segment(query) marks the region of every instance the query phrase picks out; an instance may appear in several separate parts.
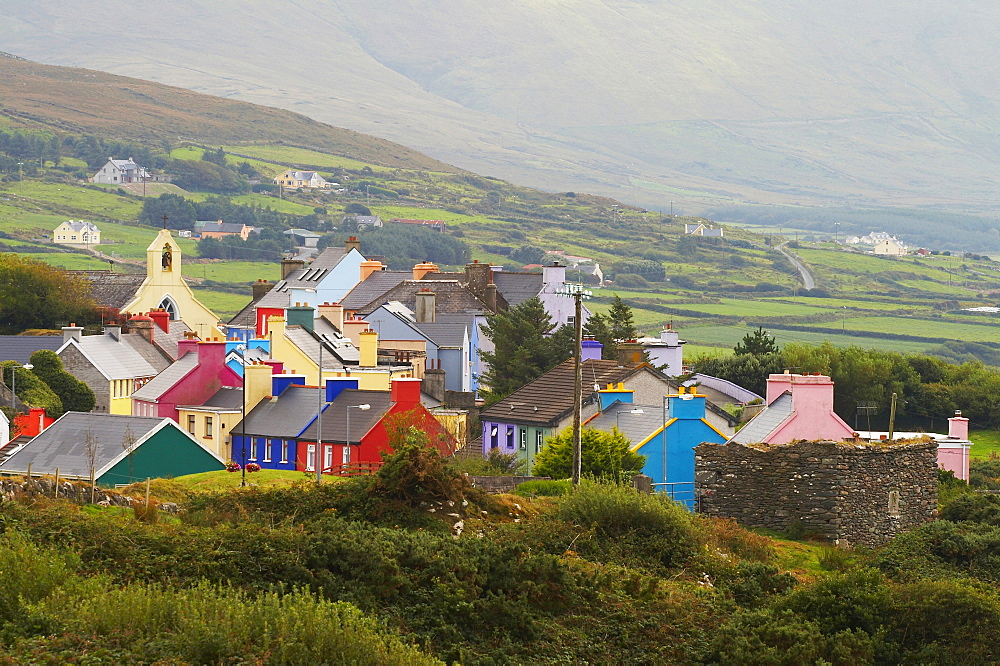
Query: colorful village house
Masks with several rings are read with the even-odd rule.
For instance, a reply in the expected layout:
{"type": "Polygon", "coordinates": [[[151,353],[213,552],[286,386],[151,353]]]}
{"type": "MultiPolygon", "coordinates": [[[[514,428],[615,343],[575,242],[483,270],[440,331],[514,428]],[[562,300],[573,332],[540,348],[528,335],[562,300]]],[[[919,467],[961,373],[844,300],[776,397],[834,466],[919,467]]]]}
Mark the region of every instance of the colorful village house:
{"type": "Polygon", "coordinates": [[[693,509],[695,501],[695,447],[704,442],[725,443],[729,437],[706,420],[707,397],[696,392],[695,388],[678,387],[677,393],[664,396],[660,404],[633,404],[634,392],[619,384],[599,391],[602,411],[583,425],[609,433],[615,427],[631,442],[631,450],[647,457],[642,473],[652,478],[655,488],[693,509]]]}
{"type": "Polygon", "coordinates": [[[182,276],[182,253],[177,241],[168,229],[162,229],[147,249],[147,275],[133,297],[121,307],[121,311],[133,314],[140,314],[156,309],[164,310],[172,321],[181,320],[202,339],[223,336],[217,316],[197,299],[182,276]]]}
{"type": "MultiPolygon", "coordinates": [[[[319,443],[323,473],[336,474],[372,471],[380,466],[383,453],[393,453],[388,426],[392,419],[402,419],[404,424],[414,426],[427,435],[429,445],[445,457],[453,453],[456,446],[454,438],[447,431],[421,403],[421,380],[416,378],[399,378],[392,380],[390,392],[341,388],[334,382],[327,383],[328,405],[324,410],[321,422],[322,437],[319,443]],[[330,399],[330,384],[337,386],[335,395],[330,399]]],[[[307,471],[315,470],[318,429],[315,421],[299,436],[298,465],[307,471]]]]}
{"type": "MultiPolygon", "coordinates": [[[[961,411],[957,410],[954,417],[948,419],[949,429],[947,434],[943,434],[931,432],[907,432],[893,431],[892,436],[892,442],[913,441],[927,438],[936,442],[938,449],[937,463],[939,468],[953,472],[956,478],[969,482],[970,453],[973,443],[968,439],[969,427],[969,420],[963,417],[961,411]]],[[[858,433],[861,439],[873,442],[887,442],[889,438],[889,433],[885,431],[862,431],[858,433]]]]}
{"type": "Polygon", "coordinates": [[[224,461],[169,419],[111,414],[67,412],[51,426],[16,450],[0,466],[0,472],[11,474],[26,474],[30,468],[33,475],[54,475],[58,472],[62,479],[90,480],[92,470],[97,484],[107,487],[131,483],[148,478],[172,477],[225,469],[224,461]]]}
{"type": "Polygon", "coordinates": [[[322,406],[319,388],[307,386],[304,375],[283,371],[278,365],[271,376],[253,369],[267,364],[247,365],[246,386],[247,405],[244,418],[230,429],[229,460],[245,465],[252,462],[269,469],[296,470],[297,438],[315,418],[322,406]]]}
{"type": "MultiPolygon", "coordinates": [[[[483,456],[488,455],[493,448],[504,454],[515,453],[531,466],[546,440],[572,424],[573,410],[574,360],[569,359],[487,409],[481,412],[483,456]]],[[[642,348],[636,344],[619,345],[617,361],[601,359],[601,344],[591,340],[584,348],[583,367],[584,392],[582,418],[590,419],[610,404],[608,394],[601,394],[601,386],[621,384],[623,391],[634,391],[634,402],[642,404],[661,404],[664,395],[678,390],[678,385],[647,363],[642,362],[642,348]]],[[[711,402],[706,402],[708,421],[722,433],[733,433],[738,420],[711,402]]]]}

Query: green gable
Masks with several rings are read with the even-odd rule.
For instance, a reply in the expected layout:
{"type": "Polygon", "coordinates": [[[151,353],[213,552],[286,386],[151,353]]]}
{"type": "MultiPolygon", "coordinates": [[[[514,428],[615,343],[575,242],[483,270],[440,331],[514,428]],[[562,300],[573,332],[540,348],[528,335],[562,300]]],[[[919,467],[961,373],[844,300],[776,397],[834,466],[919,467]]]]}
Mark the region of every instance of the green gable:
{"type": "Polygon", "coordinates": [[[222,470],[226,465],[190,438],[175,423],[170,423],[139,444],[130,456],[126,455],[110,469],[100,475],[97,481],[101,486],[111,487],[117,484],[126,484],[150,478],[174,477],[203,472],[222,470]]]}

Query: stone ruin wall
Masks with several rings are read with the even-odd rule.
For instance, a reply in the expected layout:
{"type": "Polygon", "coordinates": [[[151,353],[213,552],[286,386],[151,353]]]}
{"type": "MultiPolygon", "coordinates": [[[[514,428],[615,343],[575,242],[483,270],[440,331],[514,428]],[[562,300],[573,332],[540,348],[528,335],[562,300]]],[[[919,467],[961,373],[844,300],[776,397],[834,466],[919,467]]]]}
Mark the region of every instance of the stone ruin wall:
{"type": "Polygon", "coordinates": [[[736,444],[702,444],[696,447],[696,478],[701,501],[701,511],[706,515],[732,518],[744,526],[766,528],[783,531],[798,524],[808,532],[817,533],[839,545],[878,546],[902,531],[935,518],[937,509],[937,445],[924,442],[884,446],[833,442],[798,442],[782,446],[754,448],[736,444]]]}

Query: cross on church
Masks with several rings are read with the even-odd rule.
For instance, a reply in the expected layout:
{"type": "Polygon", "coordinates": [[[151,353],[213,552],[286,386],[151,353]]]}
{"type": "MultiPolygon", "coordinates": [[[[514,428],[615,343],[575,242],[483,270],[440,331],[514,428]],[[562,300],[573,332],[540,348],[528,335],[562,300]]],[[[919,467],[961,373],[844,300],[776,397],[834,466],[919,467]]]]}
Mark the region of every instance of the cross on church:
{"type": "Polygon", "coordinates": [[[163,223],[163,229],[167,229],[167,223],[168,217],[165,213],[162,217],[163,223]]]}

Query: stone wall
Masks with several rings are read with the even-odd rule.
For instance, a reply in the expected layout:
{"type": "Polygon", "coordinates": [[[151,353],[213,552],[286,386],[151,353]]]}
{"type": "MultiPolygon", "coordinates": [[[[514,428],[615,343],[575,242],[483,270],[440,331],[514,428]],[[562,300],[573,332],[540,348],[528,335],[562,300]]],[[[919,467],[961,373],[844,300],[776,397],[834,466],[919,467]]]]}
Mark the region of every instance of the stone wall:
{"type": "MultiPolygon", "coordinates": [[[[60,480],[57,489],[55,479],[51,477],[33,477],[29,479],[22,477],[0,477],[0,501],[12,501],[20,499],[47,498],[57,498],[83,505],[91,502],[91,487],[89,483],[60,480]]],[[[144,504],[144,499],[137,499],[97,487],[94,493],[94,503],[105,506],[131,507],[144,504]]],[[[158,503],[158,508],[169,513],[177,513],[179,507],[173,503],[158,503]]]]}
{"type": "Polygon", "coordinates": [[[509,493],[519,484],[527,481],[538,480],[549,480],[551,477],[519,476],[470,476],[469,479],[475,487],[479,488],[487,493],[494,494],[509,493]]]}
{"type": "Polygon", "coordinates": [[[109,381],[75,346],[68,346],[60,355],[64,369],[77,379],[87,384],[95,394],[95,405],[94,412],[107,413],[110,407],[110,386],[109,381]]]}
{"type": "Polygon", "coordinates": [[[806,531],[819,534],[839,545],[880,545],[902,531],[933,519],[937,508],[937,445],[932,442],[909,443],[886,446],[828,442],[798,442],[780,446],[757,446],[701,444],[696,449],[696,480],[703,514],[733,518],[742,525],[784,530],[799,523],[806,531]]]}

